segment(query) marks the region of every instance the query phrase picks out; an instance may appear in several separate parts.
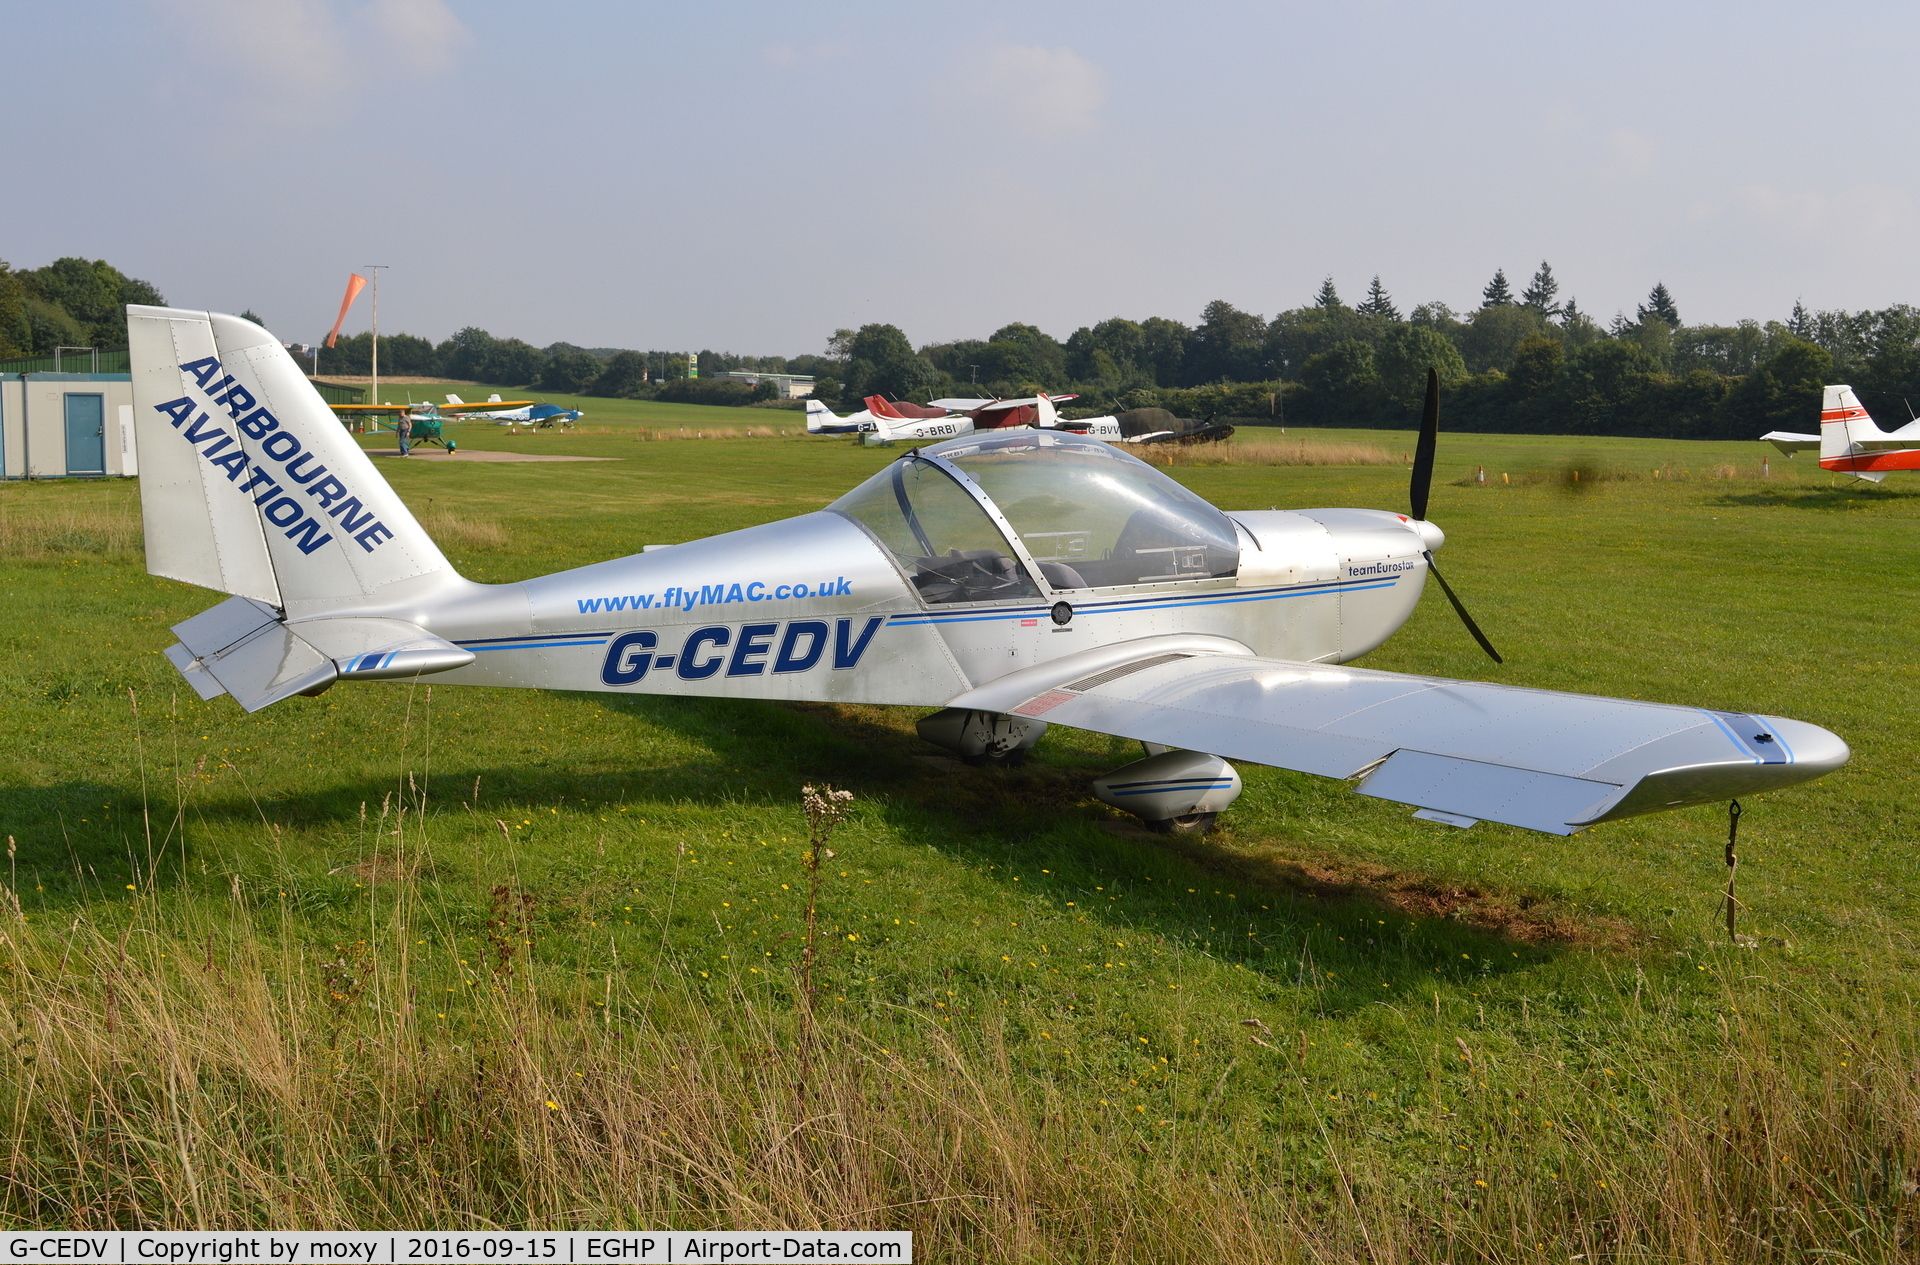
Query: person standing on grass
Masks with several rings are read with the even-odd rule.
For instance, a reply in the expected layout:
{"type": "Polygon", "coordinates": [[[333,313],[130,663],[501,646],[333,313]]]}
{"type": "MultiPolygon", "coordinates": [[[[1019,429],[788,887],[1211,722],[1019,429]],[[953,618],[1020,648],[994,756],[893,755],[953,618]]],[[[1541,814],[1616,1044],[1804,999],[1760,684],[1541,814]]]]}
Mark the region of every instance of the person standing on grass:
{"type": "Polygon", "coordinates": [[[409,413],[403,412],[398,417],[396,428],[401,456],[406,457],[410,455],[411,417],[409,413]]]}

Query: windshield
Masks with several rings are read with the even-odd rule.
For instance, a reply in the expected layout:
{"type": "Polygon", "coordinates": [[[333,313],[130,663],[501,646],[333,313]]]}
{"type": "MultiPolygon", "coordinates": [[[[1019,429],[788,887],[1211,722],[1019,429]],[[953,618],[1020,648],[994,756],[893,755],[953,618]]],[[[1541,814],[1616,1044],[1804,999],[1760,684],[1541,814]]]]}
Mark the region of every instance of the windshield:
{"type": "Polygon", "coordinates": [[[933,604],[1037,597],[1039,591],[1027,571],[1009,554],[1006,540],[981,505],[949,475],[930,462],[903,457],[827,507],[866,526],[893,555],[912,580],[922,599],[933,604]]]}
{"type": "Polygon", "coordinates": [[[929,450],[952,462],[983,488],[1013,527],[1050,584],[1056,588],[1104,587],[1233,576],[1237,571],[1239,548],[1233,525],[1217,508],[1136,458],[1099,440],[1052,431],[1025,430],[986,437],[964,437],[929,450]]]}

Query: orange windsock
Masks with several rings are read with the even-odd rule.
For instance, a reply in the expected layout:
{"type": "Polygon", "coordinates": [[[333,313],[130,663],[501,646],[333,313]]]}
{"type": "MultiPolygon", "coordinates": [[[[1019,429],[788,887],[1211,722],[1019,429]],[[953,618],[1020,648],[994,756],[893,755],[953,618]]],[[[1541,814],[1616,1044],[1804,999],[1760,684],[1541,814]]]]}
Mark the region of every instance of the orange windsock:
{"type": "Polygon", "coordinates": [[[367,285],[367,279],[357,274],[351,274],[336,321],[324,344],[330,349],[335,346],[339,331],[351,306],[361,291],[367,285]]]}

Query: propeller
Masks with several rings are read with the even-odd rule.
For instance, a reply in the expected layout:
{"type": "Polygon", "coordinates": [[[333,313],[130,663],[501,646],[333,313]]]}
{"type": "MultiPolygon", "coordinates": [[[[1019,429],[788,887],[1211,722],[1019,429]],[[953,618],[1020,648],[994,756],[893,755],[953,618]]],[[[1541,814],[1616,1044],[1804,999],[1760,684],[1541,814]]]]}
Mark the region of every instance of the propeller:
{"type": "MultiPolygon", "coordinates": [[[[1437,369],[1429,367],[1426,395],[1414,457],[1409,490],[1411,518],[1425,522],[1437,446],[1440,389],[1437,369]]],[[[1497,663],[1505,662],[1478,626],[1437,567],[1431,550],[1423,550],[1430,571],[1467,629],[1482,649],[1497,663]]]]}

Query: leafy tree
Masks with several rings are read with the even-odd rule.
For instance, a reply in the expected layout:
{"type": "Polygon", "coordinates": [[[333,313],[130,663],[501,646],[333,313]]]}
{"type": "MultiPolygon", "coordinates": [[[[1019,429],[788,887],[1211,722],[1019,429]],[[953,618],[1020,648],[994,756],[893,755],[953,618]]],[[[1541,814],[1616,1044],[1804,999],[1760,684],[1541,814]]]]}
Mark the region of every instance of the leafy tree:
{"type": "Polygon", "coordinates": [[[1372,279],[1367,299],[1357,306],[1355,310],[1362,315],[1373,316],[1396,322],[1400,321],[1401,316],[1377,274],[1372,279]]]}
{"type": "Polygon", "coordinates": [[[1571,434],[1638,434],[1665,433],[1664,418],[1658,432],[1647,429],[1642,401],[1658,374],[1659,364],[1634,342],[1608,339],[1576,350],[1568,356],[1562,376],[1561,411],[1554,421],[1555,429],[1571,434]]]}
{"type": "Polygon", "coordinates": [[[1727,397],[1721,411],[1725,438],[1756,438],[1767,430],[1780,429],[1805,432],[1816,431],[1824,385],[1834,380],[1833,358],[1822,347],[1791,337],[1775,354],[1756,368],[1727,397]]]}
{"type": "Polygon", "coordinates": [[[586,393],[596,396],[615,398],[633,398],[642,394],[646,384],[649,369],[647,357],[636,351],[620,351],[610,357],[587,388],[586,393]]]}
{"type": "Polygon", "coordinates": [[[1203,309],[1201,323],[1194,329],[1187,352],[1184,377],[1192,384],[1216,381],[1254,381],[1270,376],[1263,372],[1267,327],[1264,318],[1238,309],[1225,300],[1214,300],[1203,309]]]}
{"type": "Polygon", "coordinates": [[[1416,306],[1408,316],[1409,323],[1422,326],[1450,336],[1460,329],[1462,323],[1458,315],[1444,302],[1434,301],[1416,306]]]}
{"type": "Polygon", "coordinates": [[[1458,331],[1456,338],[1469,370],[1474,373],[1496,370],[1504,372],[1510,364],[1520,341],[1530,335],[1549,333],[1553,328],[1544,315],[1531,308],[1508,303],[1485,306],[1474,313],[1469,321],[1458,331]]]}
{"type": "Polygon", "coordinates": [[[24,306],[24,319],[29,331],[29,350],[36,355],[49,355],[59,346],[92,346],[89,327],[72,317],[62,305],[36,297],[27,297],[24,306]]]}
{"type": "Polygon", "coordinates": [[[1671,329],[1679,328],[1681,321],[1672,297],[1664,282],[1657,282],[1649,294],[1647,301],[1637,309],[1637,319],[1644,324],[1650,316],[1659,318],[1671,329]]]}
{"type": "MultiPolygon", "coordinates": [[[[847,392],[857,398],[878,394],[894,398],[908,398],[921,393],[938,379],[938,372],[930,362],[917,354],[903,332],[891,324],[868,324],[853,332],[844,344],[848,358],[846,380],[847,392]]],[[[828,345],[833,351],[841,330],[828,345]]]]}
{"type": "MultiPolygon", "coordinates": [[[[75,257],[63,257],[44,267],[19,273],[28,295],[60,309],[79,327],[81,343],[103,348],[124,347],[128,342],[124,308],[126,304],[164,305],[164,299],[150,283],[130,278],[103,260],[90,261],[75,257]]],[[[44,349],[36,345],[35,352],[51,351],[51,342],[44,349]]]]}
{"type": "Polygon", "coordinates": [[[465,381],[487,381],[484,376],[496,340],[485,330],[470,326],[462,328],[435,349],[440,374],[449,379],[465,381]]]}
{"type": "Polygon", "coordinates": [[[0,357],[20,356],[29,352],[32,342],[32,331],[26,315],[27,292],[20,276],[4,261],[0,261],[0,357]]]}
{"type": "Polygon", "coordinates": [[[988,342],[986,354],[990,364],[981,366],[984,374],[991,366],[995,380],[1009,380],[1020,384],[1056,388],[1066,377],[1066,352],[1059,342],[1032,325],[1016,322],[1003,327],[992,334],[988,342]]]}
{"type": "Polygon", "coordinates": [[[1452,387],[1467,377],[1467,368],[1459,350],[1448,338],[1431,328],[1402,323],[1390,327],[1382,337],[1373,358],[1379,391],[1387,403],[1402,410],[1418,410],[1424,402],[1428,367],[1437,370],[1443,386],[1452,387]]]}
{"type": "Polygon", "coordinates": [[[1329,274],[1324,280],[1315,297],[1314,306],[1326,309],[1332,309],[1344,307],[1337,293],[1333,280],[1329,274]]]}
{"type": "Polygon", "coordinates": [[[1364,340],[1349,339],[1309,358],[1303,367],[1301,376],[1307,391],[1306,405],[1314,419],[1327,423],[1364,423],[1370,416],[1378,381],[1373,347],[1364,340]]]}
{"type": "Polygon", "coordinates": [[[1163,387],[1178,383],[1184,371],[1184,358],[1191,330],[1182,323],[1168,318],[1151,317],[1140,322],[1143,346],[1144,368],[1149,368],[1155,381],[1163,387]]]}
{"type": "Polygon", "coordinates": [[[1555,300],[1559,286],[1552,274],[1550,264],[1544,260],[1521,297],[1522,304],[1548,317],[1558,315],[1561,309],[1555,300]]]}
{"type": "Polygon", "coordinates": [[[1503,269],[1497,269],[1492,279],[1483,290],[1483,298],[1482,309],[1512,305],[1514,301],[1503,269]]]}
{"type": "Polygon", "coordinates": [[[1520,402],[1546,397],[1558,384],[1566,358],[1565,346],[1560,340],[1543,334],[1532,334],[1523,338],[1517,346],[1507,374],[1510,395],[1520,402]]]}
{"type": "Polygon", "coordinates": [[[541,376],[545,358],[540,351],[517,337],[495,341],[485,364],[485,376],[482,381],[504,385],[531,385],[541,376]]]}
{"type": "Polygon", "coordinates": [[[754,388],[746,383],[724,379],[684,378],[660,387],[657,398],[669,402],[740,407],[752,402],[754,398],[754,388]]]}
{"type": "Polygon", "coordinates": [[[578,394],[597,379],[604,369],[601,361],[585,349],[566,343],[557,343],[545,349],[546,360],[539,378],[539,385],[544,389],[566,394],[578,394]]]}
{"type": "Polygon", "coordinates": [[[1067,372],[1072,378],[1102,377],[1109,376],[1094,370],[1094,358],[1103,355],[1119,377],[1140,367],[1146,359],[1145,335],[1141,325],[1115,316],[1092,327],[1083,327],[1070,336],[1065,346],[1067,372]]]}

